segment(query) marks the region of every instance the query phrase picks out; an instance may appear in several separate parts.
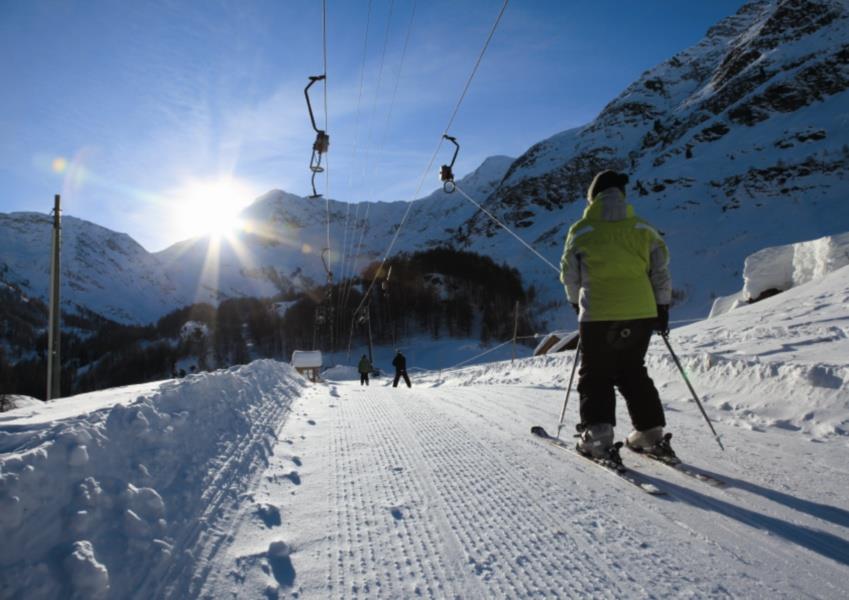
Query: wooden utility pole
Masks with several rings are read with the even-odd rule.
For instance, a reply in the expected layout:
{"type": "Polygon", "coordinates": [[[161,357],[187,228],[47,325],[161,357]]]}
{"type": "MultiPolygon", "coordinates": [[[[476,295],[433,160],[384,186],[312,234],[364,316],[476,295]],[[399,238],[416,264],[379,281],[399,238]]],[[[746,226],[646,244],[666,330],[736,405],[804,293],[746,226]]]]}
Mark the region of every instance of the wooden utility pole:
{"type": "Polygon", "coordinates": [[[516,356],[516,344],[518,325],[518,319],[519,301],[517,300],[515,304],[514,311],[514,327],[512,343],[512,351],[511,366],[515,360],[516,356]]]}
{"type": "Polygon", "coordinates": [[[49,318],[47,360],[47,389],[46,400],[56,399],[61,395],[60,386],[61,359],[60,354],[60,324],[61,320],[60,297],[60,270],[61,266],[60,255],[61,236],[60,195],[56,194],[54,198],[52,244],[49,318]]]}

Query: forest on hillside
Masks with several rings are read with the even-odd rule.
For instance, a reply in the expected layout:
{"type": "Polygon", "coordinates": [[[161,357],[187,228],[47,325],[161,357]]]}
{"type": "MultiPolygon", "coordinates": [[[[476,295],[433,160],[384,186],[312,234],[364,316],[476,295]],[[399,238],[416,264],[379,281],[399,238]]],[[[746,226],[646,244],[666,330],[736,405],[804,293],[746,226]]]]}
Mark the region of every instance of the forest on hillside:
{"type": "MultiPolygon", "coordinates": [[[[139,326],[118,324],[89,311],[62,314],[62,396],[166,378],[251,362],[259,357],[287,360],[295,349],[315,349],[342,353],[354,345],[366,344],[370,334],[373,344],[393,344],[412,336],[479,338],[484,344],[513,337],[514,309],[519,305],[518,336],[535,331],[525,309],[534,299],[535,291],[524,288],[519,272],[479,254],[438,247],[431,250],[394,256],[390,262],[370,264],[356,277],[341,282],[269,298],[234,298],[222,300],[219,305],[197,304],[177,309],[151,324],[139,326]]],[[[0,394],[21,394],[43,399],[46,386],[47,308],[42,301],[24,298],[11,287],[0,289],[0,394]]]]}

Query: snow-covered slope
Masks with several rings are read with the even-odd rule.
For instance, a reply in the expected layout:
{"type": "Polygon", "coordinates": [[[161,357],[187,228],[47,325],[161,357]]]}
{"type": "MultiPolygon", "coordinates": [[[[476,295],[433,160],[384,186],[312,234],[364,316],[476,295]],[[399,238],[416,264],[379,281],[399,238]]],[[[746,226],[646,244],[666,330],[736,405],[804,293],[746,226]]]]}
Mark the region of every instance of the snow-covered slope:
{"type": "MultiPolygon", "coordinates": [[[[647,362],[664,402],[677,453],[697,470],[723,479],[720,489],[626,453],[624,459],[667,495],[653,498],[579,458],[529,437],[530,424],[555,425],[574,356],[572,352],[413,375],[413,388],[393,388],[383,377],[362,388],[340,368],[341,380],[309,385],[287,366],[269,361],[174,381],[108,390],[0,414],[0,594],[5,598],[148,598],[239,597],[358,598],[695,597],[844,598],[849,567],[849,475],[845,467],[849,422],[849,314],[849,265],[758,303],[672,332],[671,340],[727,449],[720,452],[662,342],[654,341],[647,362]]],[[[628,432],[627,414],[620,402],[618,436],[628,432]]],[[[575,399],[567,412],[567,432],[578,418],[575,399]]]]}
{"type": "Polygon", "coordinates": [[[849,267],[844,267],[821,279],[807,283],[752,305],[740,308],[722,316],[676,331],[676,340],[692,351],[689,369],[701,376],[708,376],[712,384],[709,400],[733,422],[740,420],[755,428],[774,426],[799,431],[818,439],[830,435],[849,435],[849,321],[846,310],[849,299],[849,267]],[[752,390],[749,396],[741,394],[741,390],[752,390]]]}
{"type": "MultiPolygon", "coordinates": [[[[845,310],[849,299],[849,265],[832,273],[751,305],[744,306],[723,315],[673,330],[671,340],[685,367],[704,393],[702,398],[713,416],[723,422],[755,430],[782,428],[801,432],[814,441],[836,436],[849,436],[849,313],[845,310]]],[[[565,360],[562,355],[526,359],[524,369],[518,371],[499,365],[483,365],[462,369],[463,385],[496,384],[520,384],[528,380],[540,385],[565,387],[569,373],[558,368],[565,360]]],[[[647,360],[650,371],[662,373],[668,387],[680,376],[660,339],[654,339],[647,360]]],[[[689,401],[686,387],[678,400],[689,401]]]]}
{"type": "MultiPolygon", "coordinates": [[[[176,288],[165,272],[159,260],[144,249],[127,234],[119,233],[77,218],[66,216],[62,218],[61,295],[64,310],[75,312],[76,307],[83,307],[120,322],[149,322],[184,304],[184,298],[176,294],[176,288]]],[[[34,213],[0,214],[0,280],[13,284],[30,295],[48,301],[52,230],[52,216],[34,213]]]]}
{"type": "MultiPolygon", "coordinates": [[[[673,281],[678,293],[677,314],[680,318],[706,315],[713,297],[735,290],[742,258],[762,248],[839,233],[849,229],[846,183],[849,178],[849,130],[846,126],[849,82],[849,7],[843,0],[756,0],[710,29],[703,40],[650,70],[627,88],[587,126],[563,132],[533,146],[511,166],[505,180],[486,204],[553,261],[561,252],[563,232],[583,211],[586,188],[594,173],[603,168],[623,169],[631,175],[629,195],[638,212],[655,223],[664,233],[672,252],[673,281]]],[[[488,252],[521,248],[482,214],[476,214],[463,228],[490,237],[473,239],[471,247],[488,252]]],[[[559,294],[545,265],[526,255],[524,273],[542,289],[559,294]]]]}

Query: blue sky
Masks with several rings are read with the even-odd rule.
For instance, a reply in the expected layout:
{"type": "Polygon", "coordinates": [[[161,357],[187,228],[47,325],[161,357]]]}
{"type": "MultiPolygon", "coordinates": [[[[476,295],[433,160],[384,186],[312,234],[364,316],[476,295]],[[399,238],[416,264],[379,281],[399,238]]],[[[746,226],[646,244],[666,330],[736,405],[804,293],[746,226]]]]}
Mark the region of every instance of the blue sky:
{"type": "MultiPolygon", "coordinates": [[[[323,72],[321,0],[260,0],[32,1],[0,0],[0,80],[5,91],[0,97],[0,212],[51,210],[53,193],[62,193],[64,212],[128,234],[153,252],[213,225],[196,215],[237,208],[273,187],[304,196],[311,192],[308,166],[314,137],[302,92],[309,76],[323,72]]],[[[503,0],[327,0],[329,179],[317,178],[318,190],[342,201],[411,200],[503,0]]],[[[585,124],[642,72],[699,40],[713,23],[738,9],[742,0],[534,1],[512,0],[451,130],[463,146],[454,172],[461,177],[491,154],[518,156],[532,144],[568,128],[585,124]]],[[[439,186],[437,166],[451,158],[445,147],[422,191],[423,196],[439,186]]],[[[320,127],[324,124],[324,89],[319,83],[312,94],[320,127]]]]}

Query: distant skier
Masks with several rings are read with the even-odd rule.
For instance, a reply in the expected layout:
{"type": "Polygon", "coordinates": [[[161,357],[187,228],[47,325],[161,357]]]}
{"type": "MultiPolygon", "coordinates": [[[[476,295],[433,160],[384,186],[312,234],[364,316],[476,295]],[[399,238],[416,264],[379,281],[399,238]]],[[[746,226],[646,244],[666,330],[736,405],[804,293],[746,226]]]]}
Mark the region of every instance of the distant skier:
{"type": "Polygon", "coordinates": [[[396,355],[391,363],[395,368],[395,375],[393,383],[393,387],[397,387],[400,378],[403,377],[404,380],[409,389],[411,386],[411,382],[407,373],[406,366],[406,358],[398,349],[396,355]]]}
{"type": "Polygon", "coordinates": [[[635,214],[632,206],[625,201],[626,174],[606,170],[596,174],[588,191],[588,205],[581,218],[569,230],[561,262],[561,280],[565,287],[567,298],[578,315],[581,349],[578,389],[580,397],[579,451],[593,457],[608,457],[613,444],[615,420],[615,385],[625,399],[634,429],[626,438],[626,444],[636,450],[664,457],[674,457],[668,436],[664,437],[665,415],[658,393],[646,369],[644,360],[653,330],[667,335],[671,292],[668,250],[662,238],[652,226],[635,214]]]}
{"type": "Polygon", "coordinates": [[[360,384],[368,386],[369,384],[369,374],[372,369],[372,366],[368,358],[363,354],[358,364],[358,369],[360,376],[360,384]]]}

